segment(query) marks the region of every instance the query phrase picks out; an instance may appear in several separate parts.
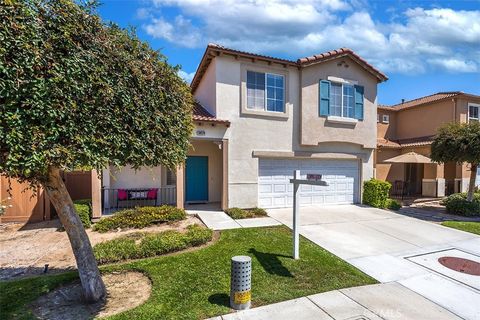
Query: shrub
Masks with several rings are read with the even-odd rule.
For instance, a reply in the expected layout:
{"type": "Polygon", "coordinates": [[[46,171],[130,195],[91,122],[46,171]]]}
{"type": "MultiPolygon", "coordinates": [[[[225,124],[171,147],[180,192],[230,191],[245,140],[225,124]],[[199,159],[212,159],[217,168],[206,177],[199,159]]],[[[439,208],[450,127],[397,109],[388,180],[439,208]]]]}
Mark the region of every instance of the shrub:
{"type": "Polygon", "coordinates": [[[100,243],[94,246],[95,257],[100,264],[116,262],[124,260],[150,257],[160,255],[185,249],[190,247],[197,246],[204,244],[211,240],[213,235],[213,231],[209,229],[195,225],[187,226],[187,231],[184,233],[174,230],[169,230],[157,233],[136,233],[100,243]]]}
{"type": "Polygon", "coordinates": [[[265,210],[261,208],[243,209],[235,207],[234,208],[230,208],[226,210],[225,209],[225,213],[234,219],[240,219],[251,218],[259,216],[266,216],[267,214],[265,210]]]}
{"type": "Polygon", "coordinates": [[[363,202],[364,204],[379,208],[386,208],[388,204],[389,193],[391,186],[389,182],[377,180],[376,179],[372,179],[364,182],[364,189],[363,202]]]}
{"type": "Polygon", "coordinates": [[[402,207],[400,203],[396,200],[392,199],[388,199],[387,202],[387,208],[393,210],[398,210],[402,207]]]}
{"type": "Polygon", "coordinates": [[[157,207],[138,207],[136,208],[123,210],[116,213],[113,216],[102,219],[94,225],[93,230],[100,232],[105,232],[116,229],[134,228],[139,229],[155,224],[182,220],[186,218],[186,214],[185,210],[170,206],[161,206],[157,207]]]}
{"type": "Polygon", "coordinates": [[[73,201],[74,205],[76,211],[79,216],[82,223],[85,228],[90,228],[91,225],[92,215],[91,199],[84,199],[80,200],[77,200],[73,201]]]}
{"type": "Polygon", "coordinates": [[[453,194],[447,197],[442,200],[442,204],[446,206],[446,209],[448,213],[464,216],[480,216],[480,194],[476,193],[474,194],[474,198],[472,202],[466,201],[467,195],[466,193],[456,193],[458,194],[453,194]]]}

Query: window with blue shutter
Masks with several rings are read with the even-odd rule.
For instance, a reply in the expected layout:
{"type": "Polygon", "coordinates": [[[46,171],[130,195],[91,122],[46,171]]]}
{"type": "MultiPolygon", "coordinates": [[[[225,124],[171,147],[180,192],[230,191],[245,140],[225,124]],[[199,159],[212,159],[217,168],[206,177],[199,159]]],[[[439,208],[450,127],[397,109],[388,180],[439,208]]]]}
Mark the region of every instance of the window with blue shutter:
{"type": "Polygon", "coordinates": [[[319,116],[333,116],[358,119],[359,120],[363,120],[364,116],[364,89],[362,86],[345,83],[332,82],[327,80],[320,80],[319,85],[319,116]]]}
{"type": "Polygon", "coordinates": [[[364,88],[361,86],[355,85],[355,119],[362,120],[363,120],[364,116],[364,88]]]}
{"type": "Polygon", "coordinates": [[[325,80],[321,80],[319,85],[320,87],[319,94],[320,98],[320,102],[319,111],[320,116],[328,116],[330,111],[330,81],[325,80]]]}

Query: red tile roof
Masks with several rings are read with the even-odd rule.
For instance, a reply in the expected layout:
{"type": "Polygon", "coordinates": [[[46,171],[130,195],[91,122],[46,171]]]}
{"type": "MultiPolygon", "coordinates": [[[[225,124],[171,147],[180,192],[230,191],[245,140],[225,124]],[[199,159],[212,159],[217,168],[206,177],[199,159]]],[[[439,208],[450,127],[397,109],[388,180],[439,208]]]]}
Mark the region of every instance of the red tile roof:
{"type": "Polygon", "coordinates": [[[394,105],[390,106],[390,107],[395,109],[400,110],[417,106],[449,98],[455,97],[464,93],[460,91],[456,91],[454,92],[441,92],[426,96],[415,99],[394,105]]]}
{"type": "Polygon", "coordinates": [[[422,146],[429,145],[433,142],[434,136],[425,136],[423,137],[412,138],[406,139],[397,140],[391,141],[393,140],[383,139],[381,138],[377,139],[377,145],[378,147],[387,148],[400,148],[407,147],[422,146]]]}
{"type": "Polygon", "coordinates": [[[347,56],[356,62],[366,70],[372,74],[381,82],[388,80],[387,76],[375,68],[350,49],[346,48],[339,49],[316,55],[309,57],[301,58],[295,61],[263,55],[232,49],[216,44],[210,43],[207,47],[194,77],[191,83],[191,89],[194,93],[199,84],[211,61],[217,56],[224,54],[230,55],[236,58],[240,57],[244,58],[272,63],[280,64],[285,67],[289,66],[298,68],[299,69],[313,64],[325,62],[334,59],[347,56]]]}
{"type": "Polygon", "coordinates": [[[227,120],[218,119],[207,111],[199,102],[195,102],[193,109],[193,119],[194,121],[213,122],[227,124],[231,123],[227,120]]]}
{"type": "Polygon", "coordinates": [[[327,61],[340,57],[347,56],[355,61],[369,72],[373,74],[381,82],[388,80],[388,77],[383,73],[374,67],[365,60],[358,55],[352,50],[348,48],[342,48],[330,51],[312,56],[299,59],[297,61],[300,65],[305,66],[327,61]]]}

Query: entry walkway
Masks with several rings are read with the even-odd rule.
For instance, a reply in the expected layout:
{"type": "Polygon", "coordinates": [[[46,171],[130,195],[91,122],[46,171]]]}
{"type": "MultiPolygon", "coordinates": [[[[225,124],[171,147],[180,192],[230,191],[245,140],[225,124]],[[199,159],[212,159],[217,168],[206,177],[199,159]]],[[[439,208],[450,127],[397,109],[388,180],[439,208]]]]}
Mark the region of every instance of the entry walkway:
{"type": "Polygon", "coordinates": [[[264,227],[271,226],[280,225],[282,223],[270,217],[266,217],[245,219],[233,219],[221,210],[215,210],[207,209],[209,210],[195,209],[188,209],[185,211],[189,214],[193,214],[197,215],[208,228],[215,230],[223,230],[240,228],[259,227],[264,227]]]}

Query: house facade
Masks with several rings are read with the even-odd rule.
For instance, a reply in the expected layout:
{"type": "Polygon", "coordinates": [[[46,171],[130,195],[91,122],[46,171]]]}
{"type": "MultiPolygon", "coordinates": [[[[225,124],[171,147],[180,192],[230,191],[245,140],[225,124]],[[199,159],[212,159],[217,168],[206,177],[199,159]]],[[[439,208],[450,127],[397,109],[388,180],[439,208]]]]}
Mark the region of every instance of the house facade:
{"type": "Polygon", "coordinates": [[[349,49],[341,49],[292,61],[233,50],[209,43],[191,84],[192,93],[197,101],[193,118],[195,126],[191,139],[191,146],[185,164],[173,172],[165,168],[143,168],[137,171],[127,168],[105,170],[102,175],[102,190],[93,190],[100,195],[103,211],[120,207],[128,200],[143,202],[175,204],[180,207],[193,204],[208,203],[222,208],[235,207],[249,208],[259,206],[267,209],[292,206],[292,187],[289,181],[295,169],[301,170],[302,174],[311,173],[322,174],[329,186],[302,186],[300,196],[301,204],[344,204],[361,202],[362,182],[373,177],[374,151],[376,147],[377,85],[388,78],[349,49]]]}
{"type": "MultiPolygon", "coordinates": [[[[407,194],[414,196],[420,195],[430,197],[441,197],[447,194],[467,191],[470,175],[470,170],[467,164],[446,163],[441,165],[432,163],[412,163],[408,164],[398,163],[388,163],[384,160],[410,152],[414,152],[429,157],[431,144],[439,127],[449,122],[464,123],[472,121],[479,121],[480,96],[459,92],[443,92],[390,106],[378,106],[377,133],[378,139],[377,144],[378,148],[375,155],[375,175],[379,179],[391,182],[395,189],[397,185],[407,184],[407,194]]],[[[480,185],[480,172],[477,178],[477,185],[480,185]]]]}

